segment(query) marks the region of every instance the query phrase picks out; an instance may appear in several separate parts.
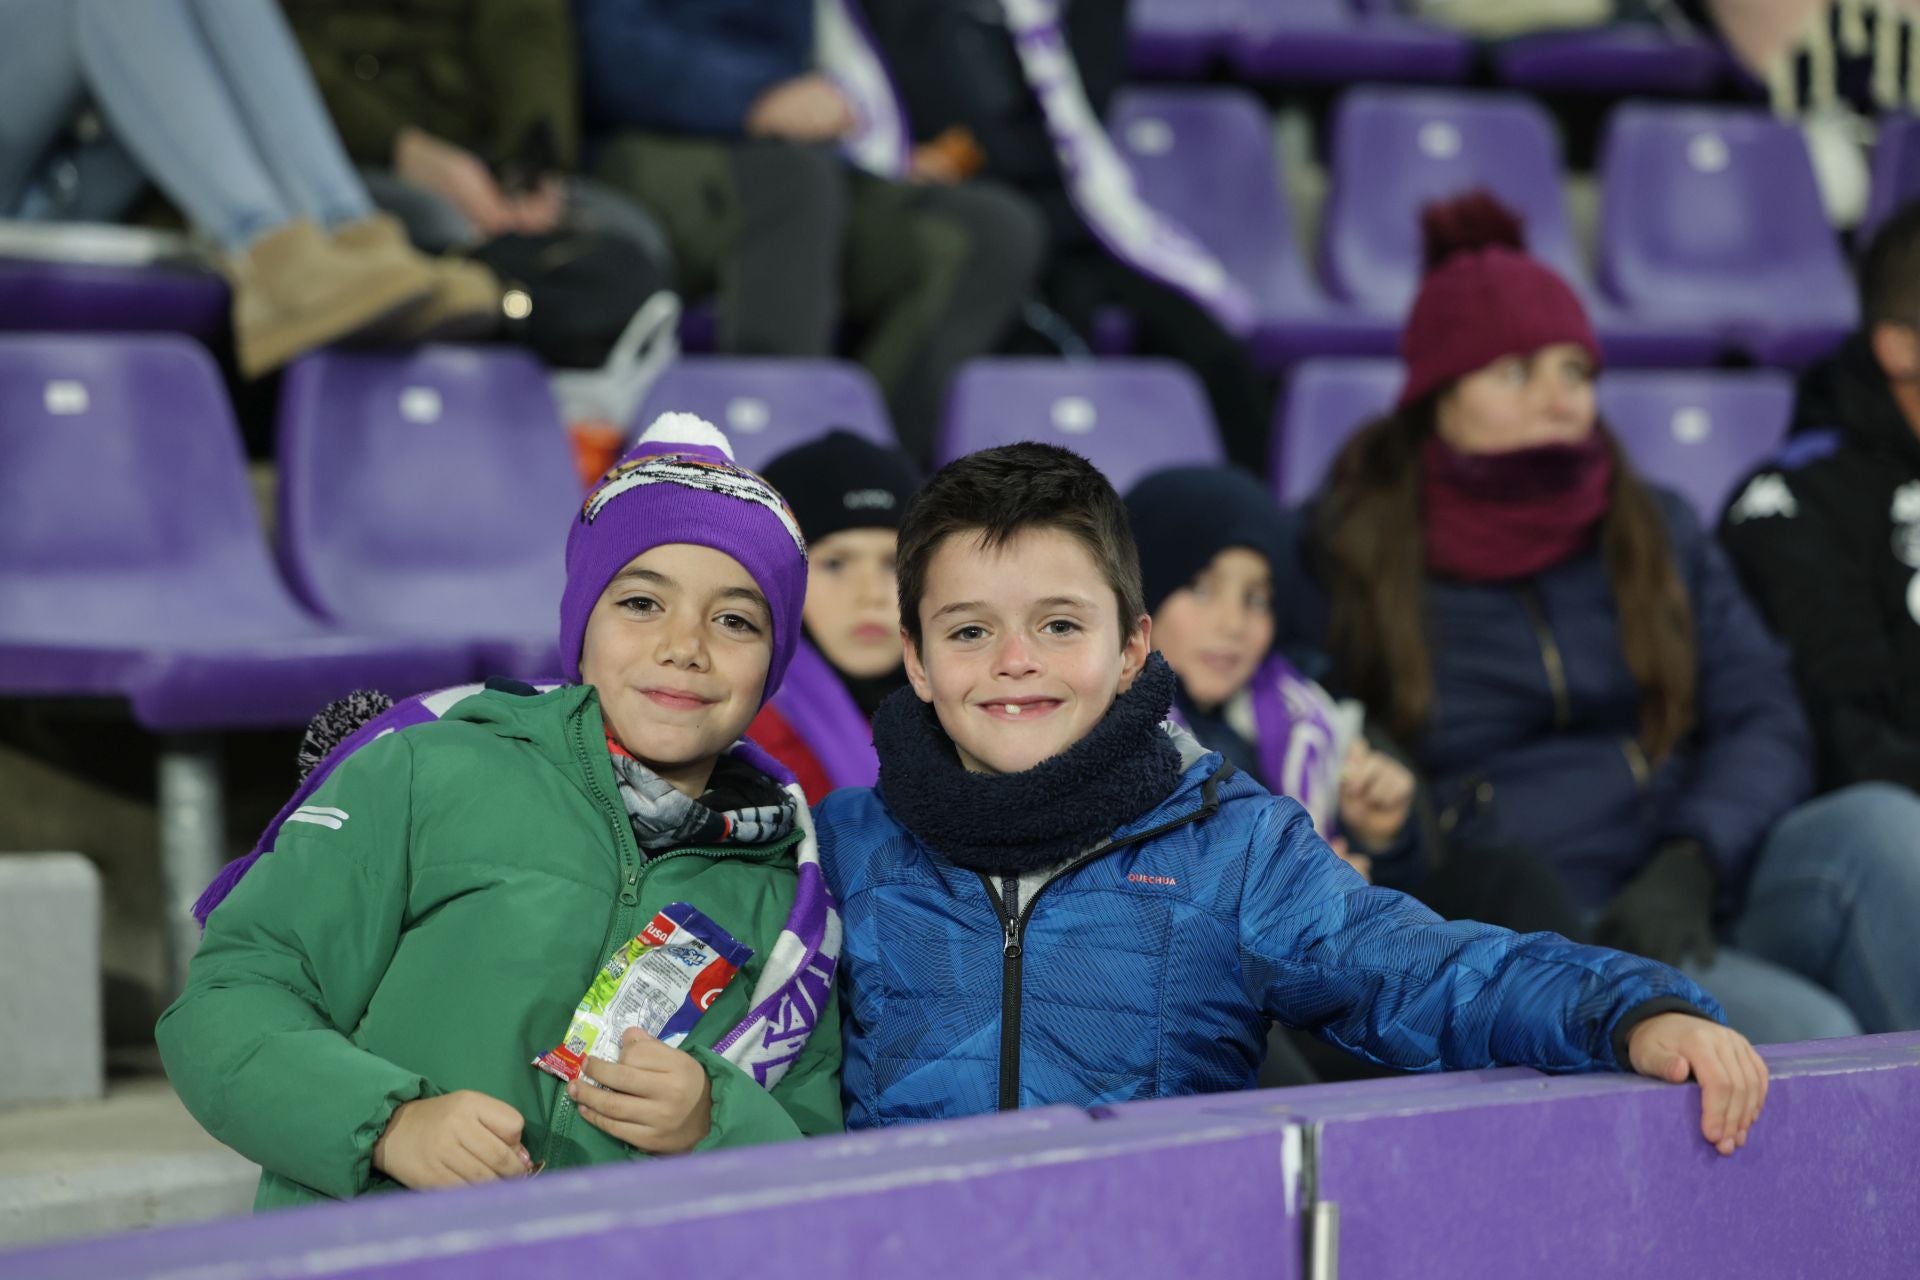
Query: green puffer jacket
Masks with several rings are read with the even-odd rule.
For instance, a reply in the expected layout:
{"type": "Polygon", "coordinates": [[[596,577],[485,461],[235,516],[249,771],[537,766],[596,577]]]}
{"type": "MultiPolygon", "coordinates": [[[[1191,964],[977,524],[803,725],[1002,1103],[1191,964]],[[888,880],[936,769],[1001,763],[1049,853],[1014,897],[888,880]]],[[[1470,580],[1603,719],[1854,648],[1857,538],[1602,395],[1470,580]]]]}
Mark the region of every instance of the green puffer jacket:
{"type": "Polygon", "coordinates": [[[255,1208],[277,1207],[395,1186],[370,1168],[371,1149],[398,1104],[468,1088],[510,1103],[525,1118],[524,1146],[551,1170],[642,1156],[577,1117],[560,1081],[532,1067],[531,1058],[559,1043],[577,1004],[607,957],[668,903],[688,901],[756,952],[683,1042],[705,1067],[712,1085],[713,1129],[699,1150],[775,1141],[841,1129],[838,997],[829,1003],[803,1054],[770,1092],[709,1048],[748,1013],[749,996],[794,901],[796,833],[768,845],[673,849],[643,861],[617,790],[594,690],[572,685],[536,697],[488,691],[463,700],[441,720],[377,738],[341,763],[306,809],[324,820],[287,822],[274,846],[212,914],[183,995],[161,1016],[156,1035],[171,1080],[189,1110],[216,1137],[265,1168],[255,1208]]]}

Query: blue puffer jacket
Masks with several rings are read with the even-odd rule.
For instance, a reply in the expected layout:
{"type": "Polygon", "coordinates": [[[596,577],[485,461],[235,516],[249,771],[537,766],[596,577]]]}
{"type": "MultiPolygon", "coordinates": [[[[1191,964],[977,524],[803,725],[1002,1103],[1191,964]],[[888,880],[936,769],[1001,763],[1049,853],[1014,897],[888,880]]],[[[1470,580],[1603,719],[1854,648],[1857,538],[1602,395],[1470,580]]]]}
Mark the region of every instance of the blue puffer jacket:
{"type": "Polygon", "coordinates": [[[872,789],[839,790],[816,810],[823,861],[843,913],[842,989],[847,1125],[857,1128],[1059,1103],[1078,1106],[1247,1088],[1255,1082],[1271,1017],[1379,1062],[1417,1071],[1513,1064],[1567,1072],[1616,1068],[1617,1033],[1652,1012],[1688,1006],[1721,1017],[1713,998],[1666,966],[1542,934],[1520,935],[1473,923],[1446,923],[1404,895],[1368,886],[1326,847],[1295,800],[1274,797],[1213,754],[1189,749],[1190,764],[1166,801],[1036,889],[1028,885],[1010,925],[983,876],[956,868],[904,829],[872,789]]]}
{"type": "MultiPolygon", "coordinates": [[[[1672,756],[1654,769],[1639,748],[1639,689],[1623,655],[1611,587],[1599,551],[1588,552],[1519,584],[1430,583],[1425,595],[1435,691],[1432,715],[1411,748],[1455,842],[1530,847],[1551,857],[1577,901],[1596,908],[1611,899],[1666,840],[1698,840],[1715,864],[1727,896],[1737,895],[1767,829],[1812,789],[1812,743],[1784,649],[1767,631],[1721,550],[1679,495],[1655,489],[1691,609],[1696,647],[1696,729],[1672,756]]],[[[1327,603],[1307,513],[1300,513],[1275,593],[1283,643],[1308,674],[1327,681],[1327,603]]]]}

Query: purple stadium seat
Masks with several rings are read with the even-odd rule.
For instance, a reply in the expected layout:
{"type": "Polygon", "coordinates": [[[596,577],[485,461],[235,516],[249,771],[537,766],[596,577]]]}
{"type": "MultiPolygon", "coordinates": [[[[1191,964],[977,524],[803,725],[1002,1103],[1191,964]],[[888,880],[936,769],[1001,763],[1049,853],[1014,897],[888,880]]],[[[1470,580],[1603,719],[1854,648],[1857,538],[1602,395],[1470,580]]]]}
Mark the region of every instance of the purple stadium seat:
{"type": "Polygon", "coordinates": [[[1729,61],[1716,44],[1698,36],[1677,36],[1651,24],[1623,24],[1576,31],[1539,33],[1502,42],[1491,52],[1497,80],[1509,86],[1535,93],[1641,94],[1704,98],[1712,93],[1728,69],[1729,61]]]}
{"type": "Polygon", "coordinates": [[[1773,370],[1691,372],[1638,370],[1607,373],[1598,384],[1600,411],[1639,470],[1655,482],[1683,493],[1707,525],[1716,523],[1733,486],[1775,449],[1787,429],[1795,389],[1790,375],[1773,370]]]}
{"type": "Polygon", "coordinates": [[[1142,195],[1204,243],[1254,298],[1260,315],[1249,343],[1257,361],[1278,368],[1304,355],[1383,354],[1393,350],[1398,323],[1360,315],[1326,297],[1304,265],[1297,250],[1291,212],[1281,187],[1266,113],[1254,95],[1239,89],[1133,89],[1115,96],[1109,127],[1137,178],[1142,195]]]}
{"type": "Polygon", "coordinates": [[[1122,493],[1142,475],[1169,466],[1223,462],[1224,456],[1203,390],[1188,368],[1165,360],[1064,361],[1053,359],[980,359],[965,365],[950,387],[935,463],[943,463],[977,450],[1022,441],[1038,441],[1067,447],[1093,461],[1122,493]]]}
{"type": "Polygon", "coordinates": [[[169,337],[0,337],[0,695],[125,699],[139,725],[171,736],[160,760],[161,857],[168,902],[170,980],[177,991],[199,935],[188,909],[227,855],[220,823],[221,773],[217,748],[198,734],[229,729],[302,726],[321,706],[358,688],[376,688],[401,696],[470,679],[474,660],[465,647],[441,642],[363,638],[320,622],[299,607],[275,572],[250,494],[236,427],[211,357],[187,337],[169,337]]]}
{"type": "Polygon", "coordinates": [[[1260,83],[1340,84],[1360,80],[1455,82],[1465,79],[1473,65],[1474,42],[1460,33],[1418,22],[1386,10],[1367,12],[1345,0],[1242,0],[1244,12],[1229,51],[1234,66],[1243,78],[1260,83]]]}
{"type": "MultiPolygon", "coordinates": [[[[1598,409],[1639,469],[1653,481],[1681,492],[1708,523],[1716,520],[1732,485],[1772,451],[1785,431],[1794,395],[1791,377],[1774,370],[1723,371],[1619,370],[1603,373],[1598,386],[1598,409]]],[[[1304,361],[1294,370],[1275,418],[1274,493],[1286,506],[1303,502],[1316,492],[1337,453],[1358,426],[1391,409],[1404,375],[1397,360],[1324,360],[1304,361]]]]}
{"type": "Polygon", "coordinates": [[[229,290],[217,273],[187,267],[136,266],[0,257],[0,330],[26,332],[179,332],[213,345],[224,341],[229,321],[229,290]]]}
{"type": "Polygon", "coordinates": [[[1271,448],[1273,490],[1281,504],[1291,506],[1305,501],[1316,492],[1332,461],[1356,428],[1391,409],[1404,377],[1400,361],[1391,359],[1325,359],[1304,361],[1293,369],[1275,417],[1275,440],[1271,448]]]}
{"type": "Polygon", "coordinates": [[[283,380],[278,424],[280,560],[295,591],[322,617],[369,633],[442,638],[476,647],[488,673],[537,678],[559,671],[554,648],[567,528],[582,496],[573,457],[540,364],[518,348],[431,346],[394,354],[323,352],[296,362],[283,380]]]}
{"type": "Polygon", "coordinates": [[[1867,210],[1856,232],[1856,243],[1864,246],[1883,222],[1900,207],[1920,196],[1920,116],[1890,113],[1879,117],[1877,124],[1878,133],[1873,156],[1871,191],[1867,210]]]}
{"type": "Polygon", "coordinates": [[[1333,182],[1322,225],[1322,265],[1331,291],[1364,313],[1398,324],[1413,299],[1422,271],[1420,212],[1427,203],[1484,186],[1523,216],[1530,250],[1566,278],[1586,301],[1608,361],[1625,365],[1708,364],[1726,344],[1711,326],[1653,321],[1607,303],[1593,286],[1574,239],[1565,204],[1561,147],[1552,121],[1533,100],[1517,95],[1443,90],[1364,88],[1348,92],[1336,110],[1332,147],[1333,182]]]}
{"type": "Polygon", "coordinates": [[[839,426],[884,446],[898,446],[879,392],[871,377],[858,366],[841,361],[734,357],[685,358],[670,366],[651,389],[632,427],[636,434],[663,411],[684,411],[698,414],[726,431],[740,465],[756,470],[788,450],[839,426]]]}
{"type": "Polygon", "coordinates": [[[1150,78],[1185,79],[1201,78],[1227,50],[1246,5],[1246,0],[1133,0],[1128,16],[1128,66],[1133,73],[1150,78]]]}
{"type": "Polygon", "coordinates": [[[1795,365],[1822,355],[1854,326],[1857,313],[1852,285],[1835,236],[1827,221],[1803,141],[1794,129],[1757,110],[1659,107],[1628,103],[1613,112],[1603,148],[1600,277],[1611,298],[1645,319],[1714,327],[1744,346],[1761,363],[1795,365]]]}

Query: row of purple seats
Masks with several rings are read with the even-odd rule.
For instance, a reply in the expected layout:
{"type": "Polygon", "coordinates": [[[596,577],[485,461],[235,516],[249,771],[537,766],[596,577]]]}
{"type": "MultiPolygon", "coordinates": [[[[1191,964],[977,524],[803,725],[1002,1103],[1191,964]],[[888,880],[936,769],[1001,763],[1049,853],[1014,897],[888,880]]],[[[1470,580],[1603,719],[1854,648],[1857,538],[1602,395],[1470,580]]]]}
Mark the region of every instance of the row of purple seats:
{"type": "Polygon", "coordinates": [[[1698,1277],[1909,1277],[1920,1242],[1920,1179],[1910,1152],[1920,1136],[1920,1034],[1763,1046],[1771,1080],[1767,1111],[1738,1155],[1722,1160],[1700,1140],[1700,1090],[1614,1073],[1552,1078],[1527,1069],[1500,1069],[1077,1108],[1051,1107],[555,1173],[426,1196],[372,1195],[355,1202],[0,1253],[0,1275],[62,1280],[323,1275],[346,1280],[440,1280],[518,1276],[551,1267],[554,1257],[678,1257],[696,1240],[702,1277],[742,1280],[776,1270],[790,1280],[911,1273],[921,1280],[1127,1275],[1442,1280],[1638,1276],[1657,1270],[1698,1277]]]}
{"type": "MultiPolygon", "coordinates": [[[[1154,79],[1200,79],[1224,66],[1237,78],[1260,85],[1338,85],[1361,81],[1459,83],[1473,72],[1478,56],[1476,41],[1468,35],[1408,17],[1394,0],[1134,0],[1129,21],[1129,63],[1135,74],[1154,79]]],[[[1526,36],[1490,44],[1486,56],[1499,83],[1536,92],[1705,96],[1722,85],[1733,65],[1717,44],[1703,37],[1673,34],[1655,26],[1624,25],[1526,36]]]]}
{"type": "Polygon", "coordinates": [[[225,859],[217,731],[301,725],[328,701],[365,686],[407,692],[471,679],[475,658],[466,644],[425,637],[404,638],[329,624],[299,605],[276,571],[251,497],[238,434],[220,377],[205,349],[185,336],[0,336],[0,696],[113,700],[126,704],[137,724],[164,738],[158,781],[171,981],[177,990],[198,937],[188,908],[225,859]]]}
{"type": "Polygon", "coordinates": [[[1764,364],[1798,365],[1829,350],[1856,322],[1855,294],[1837,238],[1827,222],[1804,143],[1792,128],[1756,111],[1624,104],[1608,121],[1601,163],[1602,207],[1597,271],[1589,272],[1574,241],[1563,188],[1564,164],[1552,121],[1535,102],[1514,94],[1362,87],[1345,95],[1333,113],[1330,190],[1323,213],[1317,279],[1301,257],[1262,105],[1242,90],[1157,88],[1123,91],[1114,105],[1111,124],[1148,200],[1190,228],[1252,292],[1260,308],[1252,349],[1264,366],[1280,368],[1305,355],[1389,354],[1421,274],[1419,212],[1424,203],[1475,187],[1486,187],[1525,215],[1531,249],[1563,273],[1588,302],[1609,360],[1616,365],[1691,366],[1739,351],[1764,364]]]}
{"type": "Polygon", "coordinates": [[[0,252],[0,332],[171,332],[188,334],[210,345],[224,341],[228,326],[229,291],[224,279],[212,271],[183,266],[99,263],[12,256],[0,252]]]}
{"type": "MultiPolygon", "coordinates": [[[[1620,370],[1603,373],[1596,392],[1602,416],[1644,475],[1685,495],[1705,523],[1716,522],[1733,486],[1777,447],[1785,432],[1794,397],[1791,377],[1773,370],[1709,371],[1620,370]]],[[[1337,453],[1357,428],[1389,410],[1403,380],[1398,361],[1329,359],[1304,362],[1294,370],[1275,419],[1272,468],[1275,492],[1284,503],[1295,505],[1313,496],[1337,453]]]]}

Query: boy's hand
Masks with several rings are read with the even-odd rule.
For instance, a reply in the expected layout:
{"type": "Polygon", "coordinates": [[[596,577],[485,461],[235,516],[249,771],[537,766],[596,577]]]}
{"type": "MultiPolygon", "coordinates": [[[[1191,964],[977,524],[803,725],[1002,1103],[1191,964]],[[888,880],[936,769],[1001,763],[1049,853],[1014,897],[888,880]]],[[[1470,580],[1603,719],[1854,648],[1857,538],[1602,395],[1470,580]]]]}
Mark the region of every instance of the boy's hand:
{"type": "Polygon", "coordinates": [[[1746,1144],[1749,1130],[1761,1112],[1768,1089],[1768,1067],[1744,1036],[1716,1023],[1689,1014],[1665,1013],[1650,1017],[1633,1030],[1628,1043],[1631,1067],[1642,1075],[1676,1084],[1693,1077],[1701,1087],[1703,1136],[1725,1157],[1746,1144]]]}
{"type": "Polygon", "coordinates": [[[666,1046],[636,1027],[625,1031],[619,1063],[588,1057],[582,1071],[603,1087],[598,1089],[578,1079],[569,1083],[568,1094],[584,1119],[631,1146],[658,1155],[687,1153],[708,1136],[711,1128],[711,1085],[704,1068],[691,1054],[666,1046]]]}
{"type": "Polygon", "coordinates": [[[1381,850],[1392,843],[1408,819],[1415,790],[1413,774],[1397,760],[1356,740],[1349,748],[1341,776],[1339,814],[1341,828],[1365,849],[1381,850]]]}
{"type": "Polygon", "coordinates": [[[405,1186],[417,1189],[452,1187],[527,1175],[533,1166],[528,1152],[520,1143],[525,1121],[513,1107],[480,1092],[465,1090],[441,1096],[407,1102],[396,1108],[372,1152],[372,1167],[405,1186]]]}

